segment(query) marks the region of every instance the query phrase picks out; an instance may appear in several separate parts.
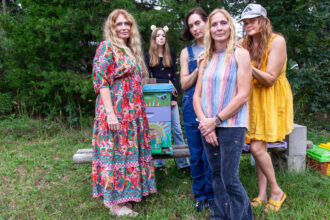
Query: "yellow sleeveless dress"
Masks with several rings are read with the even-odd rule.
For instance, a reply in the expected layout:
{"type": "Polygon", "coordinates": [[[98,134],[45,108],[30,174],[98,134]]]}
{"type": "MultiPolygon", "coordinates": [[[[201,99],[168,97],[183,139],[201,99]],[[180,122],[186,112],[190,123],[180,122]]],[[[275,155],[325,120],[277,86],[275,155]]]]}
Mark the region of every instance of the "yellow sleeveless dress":
{"type": "MultiPolygon", "coordinates": [[[[273,85],[269,87],[264,86],[260,82],[253,78],[251,85],[249,100],[249,129],[246,136],[246,142],[248,143],[252,140],[260,140],[270,142],[282,141],[288,133],[289,134],[293,128],[293,100],[291,88],[286,76],[286,64],[285,62],[280,74],[273,85]]],[[[269,41],[267,46],[267,50],[264,57],[262,66],[259,70],[266,71],[269,48],[272,41],[277,35],[273,35],[269,41]]],[[[253,61],[251,65],[254,65],[253,61]]]]}

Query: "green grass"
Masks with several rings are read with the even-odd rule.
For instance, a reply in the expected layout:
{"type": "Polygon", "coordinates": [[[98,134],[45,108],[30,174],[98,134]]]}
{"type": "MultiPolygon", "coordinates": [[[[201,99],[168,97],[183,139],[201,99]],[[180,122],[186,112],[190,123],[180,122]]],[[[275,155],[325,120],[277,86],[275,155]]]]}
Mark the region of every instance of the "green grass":
{"type": "MultiPolygon", "coordinates": [[[[87,128],[83,130],[70,128],[58,122],[52,122],[44,120],[34,120],[24,119],[8,119],[0,121],[0,214],[1,219],[94,219],[107,219],[111,218],[101,199],[92,198],[91,164],[74,165],[71,158],[78,148],[91,148],[91,129],[87,128]]],[[[276,172],[278,183],[287,194],[288,198],[280,212],[276,213],[265,214],[261,208],[254,210],[255,219],[329,219],[330,199],[329,177],[322,176],[316,171],[307,170],[303,173],[276,172]]],[[[142,203],[134,204],[134,210],[139,212],[138,219],[207,219],[210,213],[206,212],[199,215],[195,213],[193,197],[191,190],[191,179],[188,172],[177,170],[173,159],[169,160],[164,170],[157,173],[157,181],[158,193],[152,195],[145,198],[142,203]]],[[[251,199],[257,194],[257,181],[254,167],[250,165],[249,155],[243,155],[240,167],[240,177],[251,199]]],[[[309,137],[314,143],[330,141],[329,134],[325,131],[320,132],[311,130],[309,137]]]]}

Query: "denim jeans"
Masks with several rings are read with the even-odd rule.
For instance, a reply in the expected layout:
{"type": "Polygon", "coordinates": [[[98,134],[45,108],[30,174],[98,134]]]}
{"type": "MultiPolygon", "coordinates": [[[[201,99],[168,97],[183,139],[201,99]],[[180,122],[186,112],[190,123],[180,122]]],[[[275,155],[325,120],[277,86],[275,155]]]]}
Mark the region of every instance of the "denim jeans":
{"type": "Polygon", "coordinates": [[[191,168],[190,168],[192,180],[192,190],[196,201],[209,200],[213,200],[214,198],[211,179],[211,174],[205,151],[203,146],[201,134],[199,128],[198,130],[198,125],[189,124],[185,124],[184,127],[186,134],[188,145],[190,152],[190,156],[191,168]]]}
{"type": "MultiPolygon", "coordinates": [[[[182,131],[180,122],[180,118],[179,114],[178,105],[175,105],[175,106],[171,108],[171,126],[174,143],[176,145],[185,145],[185,144],[182,131]]],[[[185,158],[176,158],[176,163],[178,168],[185,168],[190,166],[189,158],[187,157],[185,158]]],[[[154,160],[154,166],[157,167],[164,167],[165,165],[165,160],[163,159],[158,159],[154,160]]]]}
{"type": "Polygon", "coordinates": [[[205,148],[211,171],[215,203],[214,216],[211,216],[210,219],[227,219],[229,218],[234,220],[249,219],[253,219],[252,209],[250,203],[250,201],[244,188],[239,179],[238,172],[241,153],[244,145],[246,129],[239,127],[215,128],[219,145],[215,147],[207,143],[203,136],[203,143],[205,148]]]}

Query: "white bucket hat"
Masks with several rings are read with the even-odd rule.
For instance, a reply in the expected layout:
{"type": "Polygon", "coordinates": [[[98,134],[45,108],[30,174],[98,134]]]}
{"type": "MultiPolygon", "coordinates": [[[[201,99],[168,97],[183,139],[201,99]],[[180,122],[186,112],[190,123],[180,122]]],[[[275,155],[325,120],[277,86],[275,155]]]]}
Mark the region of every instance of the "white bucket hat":
{"type": "Polygon", "coordinates": [[[265,8],[259,4],[250,4],[246,6],[241,15],[241,19],[238,21],[243,21],[241,20],[245,19],[253,18],[261,16],[267,17],[267,12],[265,8]]]}

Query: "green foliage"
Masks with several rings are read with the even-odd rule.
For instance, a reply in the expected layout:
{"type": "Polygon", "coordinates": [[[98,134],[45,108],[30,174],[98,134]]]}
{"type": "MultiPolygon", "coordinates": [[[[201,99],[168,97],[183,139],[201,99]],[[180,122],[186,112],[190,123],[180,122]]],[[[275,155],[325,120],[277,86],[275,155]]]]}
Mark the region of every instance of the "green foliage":
{"type": "Polygon", "coordinates": [[[319,69],[313,68],[307,68],[303,69],[294,70],[287,70],[287,75],[291,85],[293,92],[295,103],[295,110],[300,112],[303,108],[306,111],[312,112],[327,113],[327,111],[330,107],[329,82],[329,77],[322,73],[321,73],[319,69]]]}
{"type": "MultiPolygon", "coordinates": [[[[152,24],[159,26],[169,25],[168,36],[170,47],[178,55],[184,46],[192,43],[179,40],[183,31],[183,20],[185,15],[191,8],[202,7],[208,14],[214,9],[219,7],[227,9],[233,16],[238,16],[249,1],[207,0],[203,1],[175,0],[143,1],[119,0],[104,1],[88,0],[74,1],[52,0],[45,2],[34,0],[7,1],[7,14],[0,14],[0,101],[5,104],[0,107],[0,115],[7,114],[14,110],[18,113],[47,116],[51,117],[58,116],[66,118],[71,123],[78,122],[82,114],[93,115],[95,96],[93,92],[91,79],[92,61],[96,47],[92,42],[102,42],[102,27],[105,19],[111,11],[117,8],[124,8],[133,14],[137,21],[142,36],[144,51],[148,50],[152,24]]],[[[289,73],[290,81],[295,93],[295,104],[297,112],[313,112],[317,111],[326,112],[329,108],[325,101],[329,99],[328,78],[329,68],[328,64],[329,32],[328,12],[330,3],[313,0],[292,1],[294,0],[270,1],[257,1],[265,6],[267,10],[275,31],[281,32],[287,40],[288,54],[288,59],[298,63],[300,67],[299,74],[289,73]],[[306,105],[312,99],[311,105],[306,105]]]]}
{"type": "Polygon", "coordinates": [[[309,68],[296,70],[295,69],[287,71],[287,76],[290,82],[293,94],[294,102],[294,110],[295,118],[296,122],[303,124],[309,127],[311,127],[330,130],[329,126],[330,122],[328,117],[330,106],[329,82],[329,78],[328,74],[323,72],[325,69],[309,68]]]}
{"type": "Polygon", "coordinates": [[[0,93],[0,104],[1,102],[0,109],[0,115],[10,112],[11,112],[12,108],[12,102],[11,104],[12,98],[11,93],[0,93]]]}

